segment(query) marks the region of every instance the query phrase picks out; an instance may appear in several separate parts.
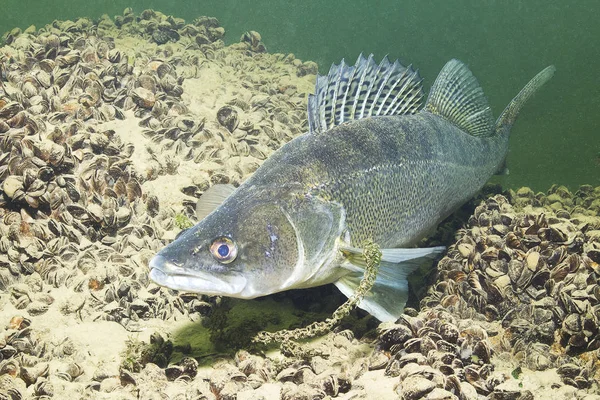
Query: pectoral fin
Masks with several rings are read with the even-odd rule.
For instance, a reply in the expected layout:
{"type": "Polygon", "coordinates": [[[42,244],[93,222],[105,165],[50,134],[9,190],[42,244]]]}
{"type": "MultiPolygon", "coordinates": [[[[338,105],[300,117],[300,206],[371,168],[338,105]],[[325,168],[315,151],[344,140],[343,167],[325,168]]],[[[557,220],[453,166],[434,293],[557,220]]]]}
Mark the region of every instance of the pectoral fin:
{"type": "Polygon", "coordinates": [[[199,199],[196,205],[196,214],[198,221],[202,220],[219,206],[228,197],[237,189],[234,186],[229,184],[215,184],[205,191],[199,199]]]}
{"type": "MultiPolygon", "coordinates": [[[[363,309],[381,321],[394,321],[399,318],[403,311],[408,298],[408,285],[407,276],[419,267],[426,264],[430,264],[446,249],[443,247],[434,247],[430,248],[392,249],[383,249],[381,261],[373,288],[359,303],[359,307],[363,309]]],[[[348,297],[354,294],[363,276],[365,265],[361,249],[350,247],[344,247],[340,249],[346,254],[347,261],[342,266],[352,272],[334,283],[342,293],[348,297]]]]}

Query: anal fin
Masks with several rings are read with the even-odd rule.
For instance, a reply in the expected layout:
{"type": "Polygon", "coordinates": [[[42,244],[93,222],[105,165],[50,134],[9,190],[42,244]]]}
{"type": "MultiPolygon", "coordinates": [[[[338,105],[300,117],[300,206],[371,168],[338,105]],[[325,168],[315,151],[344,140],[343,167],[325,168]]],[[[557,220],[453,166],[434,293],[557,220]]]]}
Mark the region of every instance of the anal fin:
{"type": "MultiPolygon", "coordinates": [[[[432,247],[430,248],[393,249],[383,249],[381,261],[376,279],[372,289],[360,302],[358,306],[371,314],[381,321],[396,321],[403,312],[409,294],[407,277],[412,272],[424,264],[431,264],[446,249],[442,247],[432,247]]],[[[335,282],[336,287],[347,297],[353,296],[363,276],[365,265],[361,250],[353,247],[342,247],[342,251],[347,254],[347,261],[341,266],[352,271],[347,275],[335,282]]]]}

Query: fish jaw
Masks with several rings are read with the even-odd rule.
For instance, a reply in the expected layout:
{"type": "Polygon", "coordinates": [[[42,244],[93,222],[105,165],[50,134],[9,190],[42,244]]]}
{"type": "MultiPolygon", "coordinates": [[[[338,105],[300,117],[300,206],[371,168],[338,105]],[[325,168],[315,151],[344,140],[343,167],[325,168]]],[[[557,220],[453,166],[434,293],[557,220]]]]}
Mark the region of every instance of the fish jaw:
{"type": "Polygon", "coordinates": [[[173,289],[198,293],[209,295],[215,295],[242,298],[253,298],[257,296],[247,290],[247,280],[243,275],[235,273],[228,274],[222,278],[204,271],[186,269],[178,266],[159,254],[152,258],[149,264],[150,271],[149,275],[150,279],[159,285],[173,289]]]}

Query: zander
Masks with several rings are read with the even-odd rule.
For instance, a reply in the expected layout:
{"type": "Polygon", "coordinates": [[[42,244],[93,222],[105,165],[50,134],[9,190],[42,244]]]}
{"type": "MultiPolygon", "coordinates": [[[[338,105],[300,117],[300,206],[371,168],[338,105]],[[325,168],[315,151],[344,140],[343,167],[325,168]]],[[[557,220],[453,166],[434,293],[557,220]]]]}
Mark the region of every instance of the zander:
{"type": "Polygon", "coordinates": [[[408,296],[407,275],[420,265],[436,258],[445,248],[411,248],[441,221],[474,195],[492,175],[504,169],[510,130],[522,106],[553,75],[555,68],[551,65],[535,76],[509,104],[496,122],[481,88],[469,69],[458,60],[452,60],[445,65],[432,87],[425,105],[421,107],[423,92],[418,73],[386,58],[379,64],[361,55],[354,66],[333,65],[328,76],[318,76],[315,95],[310,96],[308,108],[309,132],[292,140],[277,151],[247,180],[237,189],[224,185],[212,186],[200,199],[197,210],[201,221],[159,252],[150,262],[150,276],[156,283],[175,289],[249,299],[281,291],[333,283],[348,297],[353,293],[364,272],[361,244],[371,240],[382,248],[382,260],[373,289],[358,305],[382,321],[395,320],[402,312],[408,296]]]}

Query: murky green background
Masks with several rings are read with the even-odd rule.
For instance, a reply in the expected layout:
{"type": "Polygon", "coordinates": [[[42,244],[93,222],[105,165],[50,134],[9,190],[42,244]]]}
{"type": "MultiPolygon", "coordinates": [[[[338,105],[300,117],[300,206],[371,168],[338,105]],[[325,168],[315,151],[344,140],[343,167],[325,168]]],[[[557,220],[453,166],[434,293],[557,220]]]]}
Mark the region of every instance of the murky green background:
{"type": "Polygon", "coordinates": [[[38,28],[57,19],[73,19],[80,16],[97,17],[105,13],[114,16],[130,5],[137,14],[148,7],[191,20],[198,15],[216,16],[226,29],[227,42],[236,42],[245,30],[258,30],[270,52],[291,52],[300,58],[318,61],[322,73],[327,72],[329,65],[343,58],[352,61],[362,52],[375,54],[378,61],[384,54],[418,66],[428,88],[447,59],[459,58],[471,67],[487,94],[496,116],[532,76],[548,64],[556,64],[556,76],[525,109],[513,132],[508,163],[510,174],[497,180],[510,187],[529,186],[537,190],[545,190],[554,182],[573,188],[585,183],[600,185],[600,131],[600,87],[598,75],[600,56],[600,25],[597,17],[600,13],[600,2],[593,0],[566,1],[556,0],[516,0],[362,1],[335,1],[313,0],[291,1],[240,0],[130,1],[3,0],[0,10],[0,33],[19,25],[23,29],[34,23],[38,28]]]}

